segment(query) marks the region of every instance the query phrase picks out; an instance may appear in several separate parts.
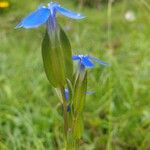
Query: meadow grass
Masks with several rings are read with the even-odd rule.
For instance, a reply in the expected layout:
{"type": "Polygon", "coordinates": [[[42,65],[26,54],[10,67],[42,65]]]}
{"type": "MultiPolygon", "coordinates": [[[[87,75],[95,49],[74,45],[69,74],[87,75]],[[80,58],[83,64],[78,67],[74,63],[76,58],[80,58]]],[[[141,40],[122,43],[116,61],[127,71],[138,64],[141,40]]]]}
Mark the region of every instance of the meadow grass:
{"type": "MultiPolygon", "coordinates": [[[[60,3],[75,10],[83,12],[87,17],[85,20],[78,22],[61,17],[59,17],[60,22],[66,31],[71,41],[74,54],[90,54],[99,58],[109,63],[109,67],[97,66],[95,69],[89,70],[88,91],[94,91],[94,94],[87,96],[85,111],[84,115],[85,119],[85,130],[81,146],[83,150],[112,150],[150,150],[150,144],[150,92],[149,93],[150,86],[150,60],[149,62],[150,52],[149,50],[150,46],[150,19],[149,15],[150,7],[150,2],[143,0],[135,1],[125,0],[113,5],[109,19],[107,6],[103,6],[99,9],[81,8],[76,7],[71,1],[64,0],[60,3]],[[124,16],[127,10],[132,10],[135,14],[135,19],[132,23],[125,20],[124,16]],[[108,22],[112,24],[108,35],[108,22]]],[[[44,26],[39,29],[27,30],[15,30],[14,28],[21,18],[37,7],[43,1],[21,1],[13,0],[10,9],[0,12],[0,103],[0,150],[63,150],[63,121],[61,107],[57,98],[46,78],[43,68],[41,53],[41,44],[44,33],[44,26]]]]}

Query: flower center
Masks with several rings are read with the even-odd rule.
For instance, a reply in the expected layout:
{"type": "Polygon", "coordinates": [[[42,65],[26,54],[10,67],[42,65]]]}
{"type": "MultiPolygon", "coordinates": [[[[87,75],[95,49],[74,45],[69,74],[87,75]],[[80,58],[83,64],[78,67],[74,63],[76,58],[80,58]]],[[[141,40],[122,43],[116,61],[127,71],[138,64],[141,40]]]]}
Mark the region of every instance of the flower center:
{"type": "Polygon", "coordinates": [[[50,32],[55,30],[57,26],[56,13],[55,6],[58,4],[56,3],[50,2],[49,4],[48,2],[48,7],[50,11],[50,15],[48,19],[47,25],[48,27],[48,31],[50,32]]]}

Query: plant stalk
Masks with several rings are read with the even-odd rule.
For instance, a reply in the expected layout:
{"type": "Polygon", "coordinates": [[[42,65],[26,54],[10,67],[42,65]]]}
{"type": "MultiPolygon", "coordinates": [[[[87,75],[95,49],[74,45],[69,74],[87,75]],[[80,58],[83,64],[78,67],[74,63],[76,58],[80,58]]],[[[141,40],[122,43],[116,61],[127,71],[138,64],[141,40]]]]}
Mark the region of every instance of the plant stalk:
{"type": "Polygon", "coordinates": [[[67,111],[67,102],[65,96],[65,92],[64,94],[65,88],[63,87],[62,86],[60,90],[61,92],[63,105],[63,109],[64,121],[64,128],[65,138],[67,139],[68,128],[68,124],[67,111]]]}
{"type": "Polygon", "coordinates": [[[64,94],[65,89],[66,88],[62,87],[60,89],[62,97],[63,107],[64,123],[64,128],[65,140],[65,144],[66,150],[79,150],[79,140],[74,139],[72,131],[72,126],[69,125],[69,115],[68,113],[70,112],[67,112],[67,108],[68,108],[67,102],[65,96],[65,92],[64,94]]]}

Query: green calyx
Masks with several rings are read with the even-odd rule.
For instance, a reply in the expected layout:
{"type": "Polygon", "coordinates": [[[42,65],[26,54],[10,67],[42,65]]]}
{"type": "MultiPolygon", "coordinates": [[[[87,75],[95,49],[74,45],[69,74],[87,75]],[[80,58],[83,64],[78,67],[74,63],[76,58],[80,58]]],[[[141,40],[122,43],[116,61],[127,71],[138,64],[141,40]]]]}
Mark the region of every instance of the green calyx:
{"type": "Polygon", "coordinates": [[[51,84],[55,87],[60,87],[64,86],[66,82],[66,78],[70,80],[72,80],[73,69],[72,54],[70,43],[65,33],[61,27],[59,25],[55,31],[52,31],[53,35],[54,36],[49,35],[47,29],[42,43],[42,54],[45,72],[48,79],[51,84]]]}

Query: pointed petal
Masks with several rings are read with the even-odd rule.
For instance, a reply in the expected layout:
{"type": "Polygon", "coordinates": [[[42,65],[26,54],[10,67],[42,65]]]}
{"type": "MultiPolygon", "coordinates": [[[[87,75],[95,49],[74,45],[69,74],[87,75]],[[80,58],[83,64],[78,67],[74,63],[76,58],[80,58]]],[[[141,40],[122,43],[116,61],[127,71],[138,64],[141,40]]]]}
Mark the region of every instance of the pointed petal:
{"type": "Polygon", "coordinates": [[[86,67],[90,67],[90,68],[94,67],[94,65],[90,60],[88,57],[83,57],[81,61],[82,64],[86,67]]]}
{"type": "Polygon", "coordinates": [[[67,17],[74,19],[82,19],[86,17],[78,13],[72,11],[68,9],[64,8],[59,5],[58,5],[56,6],[55,7],[56,11],[67,17]]]}
{"type": "Polygon", "coordinates": [[[16,27],[17,28],[22,28],[20,27],[27,28],[35,28],[45,23],[47,20],[50,14],[50,10],[48,8],[44,7],[39,7],[37,10],[31,13],[20,22],[16,27]]]}
{"type": "Polygon", "coordinates": [[[92,60],[93,60],[102,65],[109,65],[105,62],[101,61],[101,60],[91,56],[87,56],[92,60]]]}
{"type": "Polygon", "coordinates": [[[80,60],[81,59],[78,55],[74,55],[73,57],[72,55],[72,59],[75,60],[80,60]]]}

